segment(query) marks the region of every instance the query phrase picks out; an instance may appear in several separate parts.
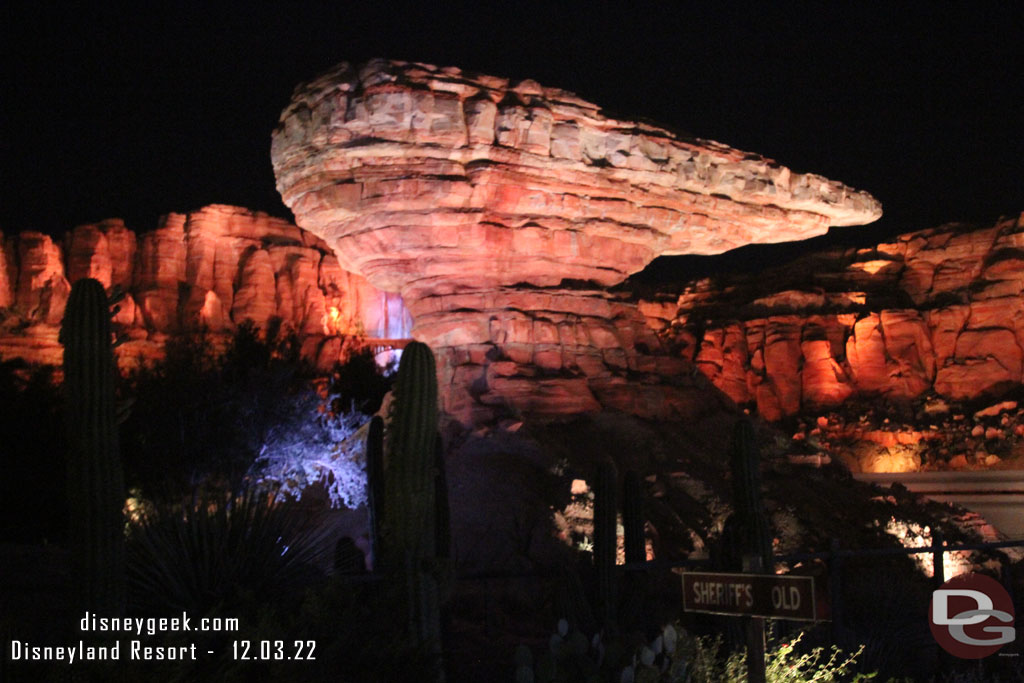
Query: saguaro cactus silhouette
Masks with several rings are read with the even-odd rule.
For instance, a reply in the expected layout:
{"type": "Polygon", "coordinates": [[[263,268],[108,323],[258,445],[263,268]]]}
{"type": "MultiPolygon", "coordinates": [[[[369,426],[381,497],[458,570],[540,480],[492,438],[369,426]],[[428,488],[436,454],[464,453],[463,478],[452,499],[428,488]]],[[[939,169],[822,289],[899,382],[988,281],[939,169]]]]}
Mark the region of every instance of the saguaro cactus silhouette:
{"type": "Polygon", "coordinates": [[[730,550],[739,559],[747,557],[758,558],[761,564],[760,572],[772,572],[772,535],[763,500],[760,465],[760,456],[753,427],[749,419],[742,419],[735,424],[730,452],[730,468],[732,476],[734,510],[729,529],[733,546],[730,550]]]}
{"type": "Polygon", "coordinates": [[[109,301],[101,283],[93,279],[83,279],[74,283],[67,305],[60,336],[64,349],[64,385],[66,393],[68,434],[70,447],[67,482],[70,513],[70,533],[74,570],[80,573],[79,587],[82,606],[104,615],[123,614],[125,601],[124,544],[124,482],[118,442],[114,386],[116,370],[113,362],[109,301]]]}
{"type": "Polygon", "coordinates": [[[615,571],[617,551],[617,503],[616,498],[617,472],[614,464],[610,459],[599,464],[594,490],[594,559],[598,588],[598,601],[606,623],[614,622],[617,609],[617,589],[615,571]]]}
{"type": "MultiPolygon", "coordinates": [[[[441,655],[440,590],[444,559],[439,557],[438,551],[446,552],[448,543],[447,491],[443,476],[437,432],[438,417],[436,367],[433,354],[426,344],[414,342],[405,347],[396,380],[384,465],[384,479],[381,560],[386,571],[398,574],[404,573],[410,633],[424,651],[438,657],[436,679],[442,678],[441,655]]],[[[376,520],[380,517],[379,509],[372,514],[376,520]]]]}

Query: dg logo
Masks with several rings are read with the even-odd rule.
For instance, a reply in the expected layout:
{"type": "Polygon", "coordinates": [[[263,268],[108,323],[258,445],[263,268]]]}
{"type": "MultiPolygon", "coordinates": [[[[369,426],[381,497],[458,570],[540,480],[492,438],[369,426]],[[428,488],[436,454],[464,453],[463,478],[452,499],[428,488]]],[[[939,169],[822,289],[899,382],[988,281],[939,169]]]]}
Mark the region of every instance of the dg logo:
{"type": "Polygon", "coordinates": [[[1015,636],[1013,603],[1007,591],[995,579],[974,572],[954,577],[933,592],[929,613],[930,629],[937,643],[953,656],[968,659],[976,659],[992,655],[1004,645],[1014,641],[1015,636]]]}

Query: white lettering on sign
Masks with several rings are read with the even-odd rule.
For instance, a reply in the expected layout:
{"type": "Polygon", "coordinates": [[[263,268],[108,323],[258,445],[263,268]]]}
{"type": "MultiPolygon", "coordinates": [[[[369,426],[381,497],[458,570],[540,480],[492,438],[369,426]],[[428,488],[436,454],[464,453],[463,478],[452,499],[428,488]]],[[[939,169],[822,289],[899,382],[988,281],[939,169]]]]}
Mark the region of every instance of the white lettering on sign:
{"type": "Polygon", "coordinates": [[[795,586],[789,586],[788,589],[782,586],[773,586],[771,590],[772,601],[773,607],[777,610],[781,610],[794,611],[799,609],[801,600],[799,589],[795,586]]]}
{"type": "Polygon", "coordinates": [[[694,604],[706,607],[723,607],[728,606],[750,608],[753,604],[753,584],[745,583],[703,582],[698,581],[693,583],[694,589],[694,604]]]}

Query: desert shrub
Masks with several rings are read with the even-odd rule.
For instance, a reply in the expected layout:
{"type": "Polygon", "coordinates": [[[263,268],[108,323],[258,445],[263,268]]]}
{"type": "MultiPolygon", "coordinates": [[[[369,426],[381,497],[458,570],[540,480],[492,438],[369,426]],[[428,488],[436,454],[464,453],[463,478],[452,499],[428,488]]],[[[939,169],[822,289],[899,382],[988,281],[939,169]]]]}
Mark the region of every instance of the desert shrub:
{"type": "Polygon", "coordinates": [[[378,372],[370,355],[368,369],[361,355],[352,357],[358,371],[341,364],[333,376],[346,375],[346,398],[317,389],[315,370],[299,358],[295,336],[269,330],[261,335],[254,327],[242,324],[224,352],[217,354],[202,333],[168,342],[165,360],[128,376],[126,392],[134,398],[133,409],[121,432],[127,484],[148,499],[164,503],[206,493],[242,490],[250,480],[269,480],[284,493],[297,496],[308,483],[323,478],[336,504],[354,505],[361,501],[361,464],[331,449],[365,419],[357,408],[373,404],[367,397],[376,396],[389,381],[378,372]]]}
{"type": "Polygon", "coordinates": [[[189,505],[159,508],[145,513],[129,526],[127,570],[132,606],[142,614],[160,614],[184,610],[195,615],[209,614],[213,609],[228,610],[252,598],[260,601],[288,599],[295,596],[319,577],[331,554],[332,531],[309,513],[308,508],[276,500],[273,495],[250,493],[217,499],[203,499],[189,505]]]}
{"type": "MultiPolygon", "coordinates": [[[[673,683],[743,683],[747,678],[746,652],[723,653],[721,636],[694,637],[678,625],[667,625],[650,641],[598,634],[590,638],[575,630],[563,619],[549,641],[547,648],[536,655],[528,648],[521,646],[516,653],[516,682],[569,681],[581,680],[626,683],[637,681],[673,683]]],[[[835,647],[800,648],[800,634],[785,642],[774,640],[766,651],[766,680],[770,683],[787,683],[857,681],[873,678],[876,674],[856,674],[853,669],[860,650],[848,656],[835,647]]]]}
{"type": "Polygon", "coordinates": [[[265,432],[259,451],[248,472],[250,485],[262,490],[272,489],[280,497],[301,499],[304,490],[314,484],[323,484],[333,508],[344,506],[353,509],[366,502],[365,450],[361,444],[345,444],[369,417],[359,412],[336,413],[326,407],[333,403],[331,395],[325,399],[310,389],[284,397],[275,421],[265,432]]]}
{"type": "Polygon", "coordinates": [[[333,369],[331,379],[331,392],[336,398],[337,404],[334,408],[342,411],[353,410],[366,414],[372,414],[379,410],[385,394],[391,389],[394,366],[381,370],[369,348],[364,346],[353,351],[344,363],[339,364],[333,369]]]}

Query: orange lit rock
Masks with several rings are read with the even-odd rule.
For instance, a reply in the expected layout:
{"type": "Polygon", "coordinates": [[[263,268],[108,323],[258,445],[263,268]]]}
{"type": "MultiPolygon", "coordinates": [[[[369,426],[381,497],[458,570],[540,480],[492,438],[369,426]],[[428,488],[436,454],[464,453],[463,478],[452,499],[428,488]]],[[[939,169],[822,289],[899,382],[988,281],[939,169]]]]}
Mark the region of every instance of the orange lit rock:
{"type": "Polygon", "coordinates": [[[185,283],[186,263],[186,254],[184,225],[186,217],[180,214],[170,214],[163,218],[156,230],[144,234],[140,237],[134,280],[134,294],[146,329],[161,333],[177,332],[180,328],[178,312],[180,290],[185,283]]]}
{"type": "Polygon", "coordinates": [[[891,242],[869,249],[823,251],[802,256],[794,262],[762,273],[689,283],[676,298],[676,313],[672,316],[662,296],[657,305],[641,303],[654,329],[681,354],[697,348],[699,369],[720,389],[739,402],[745,395],[724,379],[729,365],[722,351],[724,329],[746,340],[747,402],[755,403],[761,415],[769,419],[835,405],[855,394],[911,399],[932,390],[952,399],[974,398],[984,394],[998,394],[1020,384],[1024,355],[1024,259],[1018,256],[1024,245],[1024,215],[974,229],[958,224],[901,235],[891,242]],[[770,329],[764,314],[799,314],[787,321],[787,330],[775,329],[772,352],[764,345],[770,329]],[[799,338],[798,352],[790,343],[799,338]]]}
{"type": "MultiPolygon", "coordinates": [[[[652,308],[641,314],[633,303],[617,302],[603,290],[641,269],[658,254],[717,253],[749,243],[801,239],[823,233],[829,225],[863,224],[880,216],[880,206],[871,196],[817,176],[796,174],[770,160],[708,141],[683,137],[651,124],[609,118],[596,106],[566,91],[428,65],[377,60],[361,66],[342,65],[296,90],[273,137],[272,157],[279,190],[301,225],[323,238],[334,249],[343,268],[362,274],[381,290],[400,292],[415,320],[413,334],[438,352],[445,411],[466,423],[474,421],[482,406],[541,414],[567,414],[609,405],[641,414],[663,413],[677,392],[654,373],[665,350],[646,324],[652,308]],[[514,361],[524,381],[504,380],[482,392],[460,384],[476,374],[459,372],[469,349],[488,348],[484,363],[514,361]],[[629,375],[663,386],[664,399],[625,400],[631,382],[623,390],[607,379],[629,375]]],[[[800,397],[780,385],[780,399],[788,410],[800,397]]],[[[736,371],[730,369],[728,381],[736,392],[736,371]]]]}
{"type": "Polygon", "coordinates": [[[935,358],[927,326],[917,310],[883,310],[880,315],[881,328],[885,338],[885,350],[889,380],[886,392],[892,396],[911,398],[919,395],[930,388],[935,376],[935,358]]]}
{"type": "Polygon", "coordinates": [[[18,278],[14,304],[15,309],[24,319],[34,322],[54,325],[59,323],[63,316],[64,309],[70,290],[70,285],[64,275],[64,268],[60,250],[49,236],[36,232],[24,232],[19,235],[17,242],[18,278]]]}
{"type": "Polygon", "coordinates": [[[889,378],[886,360],[885,342],[878,314],[871,314],[855,323],[846,348],[846,354],[856,386],[862,392],[877,392],[888,386],[889,378]]]}
{"type": "Polygon", "coordinates": [[[276,299],[276,281],[274,268],[268,252],[264,249],[253,246],[242,254],[239,262],[238,286],[231,303],[231,319],[238,323],[250,321],[258,327],[265,328],[271,317],[275,315],[277,310],[276,299]]]}
{"type": "Polygon", "coordinates": [[[751,399],[747,378],[748,355],[746,338],[743,333],[743,328],[738,325],[730,325],[723,329],[710,330],[705,335],[696,362],[701,370],[716,387],[738,404],[746,403],[751,399]]]}
{"type": "Polygon", "coordinates": [[[971,311],[968,305],[958,305],[929,310],[924,312],[925,318],[929,327],[935,361],[936,369],[942,369],[955,352],[956,340],[964,328],[971,311]]]}
{"type": "Polygon", "coordinates": [[[13,244],[5,242],[2,233],[0,233],[0,308],[7,308],[13,304],[15,296],[15,289],[17,281],[16,263],[13,251],[13,244]]]}
{"type": "Polygon", "coordinates": [[[37,362],[59,363],[61,351],[56,335],[71,281],[86,277],[96,278],[109,288],[120,286],[126,293],[113,320],[118,333],[129,341],[118,348],[122,364],[133,364],[158,357],[168,336],[205,329],[215,345],[222,344],[237,326],[247,320],[264,329],[274,320],[298,334],[305,354],[323,368],[331,366],[345,350],[336,336],[364,335],[372,338],[407,339],[411,322],[399,296],[378,291],[362,277],[342,270],[327,245],[289,222],[237,207],[213,205],[188,214],[167,214],[156,229],[138,236],[117,219],[77,227],[63,237],[64,253],[44,234],[25,232],[0,244],[0,356],[18,356],[37,362]]]}
{"type": "Polygon", "coordinates": [[[958,336],[954,355],[946,365],[938,371],[935,383],[935,390],[946,396],[960,399],[973,397],[986,393],[1009,389],[1021,382],[1022,354],[1013,333],[1005,328],[979,330],[966,330],[958,336]]]}
{"type": "Polygon", "coordinates": [[[835,406],[840,404],[853,393],[853,389],[848,382],[843,368],[833,356],[831,343],[826,339],[813,339],[802,342],[801,353],[803,360],[803,368],[801,373],[801,383],[803,407],[808,410],[835,406]]]}

